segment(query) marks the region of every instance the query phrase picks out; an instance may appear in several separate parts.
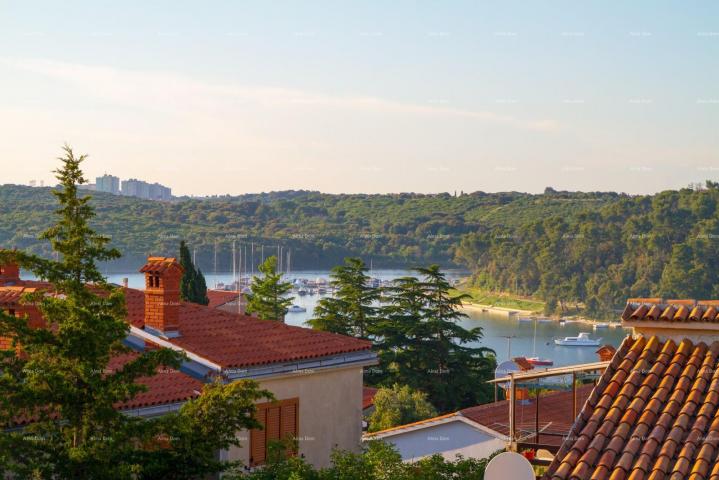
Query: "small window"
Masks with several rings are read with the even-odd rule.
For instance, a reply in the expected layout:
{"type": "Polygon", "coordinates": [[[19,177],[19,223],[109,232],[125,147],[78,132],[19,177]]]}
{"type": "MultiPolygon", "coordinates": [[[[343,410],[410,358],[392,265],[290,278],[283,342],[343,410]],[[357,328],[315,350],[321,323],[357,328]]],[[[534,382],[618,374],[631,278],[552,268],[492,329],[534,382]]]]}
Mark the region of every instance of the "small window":
{"type": "MultiPolygon", "coordinates": [[[[299,415],[299,398],[261,404],[257,405],[256,419],[264,426],[264,430],[250,430],[250,467],[262,465],[266,460],[268,455],[268,445],[275,441],[292,439],[298,437],[299,415]]],[[[298,453],[294,450],[288,450],[287,455],[292,456],[298,453]]]]}

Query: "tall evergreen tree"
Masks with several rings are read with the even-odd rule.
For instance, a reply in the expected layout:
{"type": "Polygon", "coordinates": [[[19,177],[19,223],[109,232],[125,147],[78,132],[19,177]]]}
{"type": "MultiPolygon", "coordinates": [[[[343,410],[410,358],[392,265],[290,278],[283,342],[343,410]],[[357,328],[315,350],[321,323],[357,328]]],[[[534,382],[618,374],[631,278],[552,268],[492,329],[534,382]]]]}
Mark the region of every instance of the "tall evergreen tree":
{"type": "Polygon", "coordinates": [[[180,244],[180,263],[184,270],[180,285],[181,293],[181,297],[183,300],[203,305],[209,304],[209,300],[207,296],[207,288],[205,279],[200,269],[196,269],[186,242],[183,239],[180,244]]]}
{"type": "Polygon", "coordinates": [[[336,289],[335,294],[331,297],[324,298],[318,302],[313,314],[313,318],[308,321],[309,325],[316,329],[367,339],[371,334],[373,325],[377,319],[378,309],[376,305],[380,298],[380,290],[371,286],[370,278],[367,274],[368,269],[362,260],[358,258],[345,258],[345,265],[337,266],[332,269],[330,285],[336,289]]]}
{"type": "Polygon", "coordinates": [[[21,302],[29,308],[37,308],[46,324],[41,328],[31,328],[26,317],[10,315],[0,310],[0,335],[12,339],[12,348],[0,352],[0,469],[15,478],[102,479],[186,478],[220,472],[234,466],[217,461],[216,451],[237,444],[236,431],[259,425],[252,418],[255,401],[270,395],[253,382],[208,385],[198,399],[186,403],[179,412],[152,419],[129,416],[116,410],[116,405],[131,399],[147,388],[136,382],[140,378],[154,375],[158,366],[179,368],[181,357],[174,351],[162,348],[140,352],[133,356],[119,369],[108,369],[110,358],[130,352],[122,343],[129,333],[123,289],[108,284],[97,268],[96,262],[119,258],[119,251],[108,247],[109,239],[94,232],[88,225],[94,213],[87,197],[78,197],[78,186],[86,182],[79,167],[85,156],[75,157],[70,147],[65,147],[62,167],[56,172],[61,187],[53,191],[59,201],[58,222],[42,235],[57,253],[55,261],[17,251],[0,250],[0,263],[15,262],[51,284],[48,290],[24,295],[21,302]],[[20,418],[31,421],[21,430],[9,428],[20,418]],[[167,440],[168,448],[153,448],[159,437],[167,440]]]}
{"type": "Polygon", "coordinates": [[[467,316],[459,310],[466,295],[451,295],[451,286],[437,265],[416,270],[423,278],[408,277],[397,279],[392,287],[387,289],[387,297],[382,308],[382,318],[374,329],[375,343],[380,359],[381,368],[378,374],[370,374],[369,379],[384,385],[401,383],[427,393],[432,404],[443,412],[483,403],[489,400],[491,392],[485,383],[491,377],[495,363],[492,350],[485,348],[470,347],[465,344],[478,342],[482,337],[481,328],[465,329],[459,323],[467,316]]]}
{"type": "Polygon", "coordinates": [[[260,318],[266,320],[279,320],[283,321],[288,308],[292,304],[293,297],[287,295],[292,289],[291,283],[282,281],[283,274],[276,271],[277,265],[277,260],[276,256],[269,256],[258,268],[263,276],[254,276],[251,285],[251,291],[248,295],[247,311],[260,318]]]}
{"type": "Polygon", "coordinates": [[[415,269],[422,277],[421,284],[426,302],[422,312],[422,321],[416,331],[418,343],[421,347],[413,359],[412,369],[416,372],[419,368],[427,373],[424,377],[416,375],[422,384],[414,386],[429,394],[430,401],[442,412],[487,402],[491,397],[491,389],[485,382],[492,377],[495,366],[494,350],[484,347],[470,347],[465,344],[477,342],[482,338],[482,327],[467,329],[458,324],[468,316],[461,311],[462,302],[469,297],[465,294],[451,295],[452,287],[437,265],[432,265],[426,268],[415,269]]]}

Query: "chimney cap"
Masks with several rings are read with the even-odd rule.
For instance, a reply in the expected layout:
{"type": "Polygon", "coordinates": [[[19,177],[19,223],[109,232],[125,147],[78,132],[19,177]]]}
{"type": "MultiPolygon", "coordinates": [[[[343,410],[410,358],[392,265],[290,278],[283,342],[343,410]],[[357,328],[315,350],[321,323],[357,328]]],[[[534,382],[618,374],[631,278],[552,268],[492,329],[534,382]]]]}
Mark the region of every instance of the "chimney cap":
{"type": "Polygon", "coordinates": [[[184,268],[178,263],[176,258],[172,257],[164,257],[152,256],[148,258],[147,263],[138,271],[142,273],[153,273],[157,274],[162,273],[176,267],[180,272],[184,272],[184,268]]]}

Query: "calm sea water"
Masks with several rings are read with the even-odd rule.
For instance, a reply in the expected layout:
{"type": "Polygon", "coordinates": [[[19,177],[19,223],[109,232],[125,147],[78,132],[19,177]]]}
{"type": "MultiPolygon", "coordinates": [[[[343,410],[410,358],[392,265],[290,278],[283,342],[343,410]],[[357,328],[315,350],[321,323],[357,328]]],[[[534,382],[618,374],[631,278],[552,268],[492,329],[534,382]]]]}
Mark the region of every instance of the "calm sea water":
{"type": "MultiPolygon", "coordinates": [[[[557,323],[537,323],[535,336],[535,323],[519,322],[516,316],[510,317],[503,315],[490,313],[475,309],[469,309],[465,312],[470,316],[462,323],[465,328],[482,327],[484,336],[477,345],[493,349],[496,353],[499,361],[518,356],[538,356],[552,359],[555,366],[560,366],[597,361],[596,347],[576,347],[556,346],[552,339],[556,337],[575,336],[581,332],[589,332],[592,338],[603,338],[602,342],[618,346],[629,331],[619,328],[600,329],[593,331],[591,325],[575,323],[561,326],[557,323]],[[507,336],[511,336],[511,351],[509,353],[507,336]]],[[[307,312],[287,313],[286,323],[302,327],[312,315],[313,310],[321,296],[317,295],[295,296],[294,303],[306,308],[307,312]]],[[[108,275],[108,281],[121,284],[123,278],[128,278],[129,287],[144,289],[144,275],[137,273],[108,275]]],[[[384,281],[414,273],[407,270],[374,270],[371,275],[384,281]]],[[[297,271],[288,276],[289,280],[300,278],[310,279],[329,278],[329,271],[297,271]]],[[[212,288],[217,283],[231,283],[232,273],[223,273],[216,276],[211,274],[206,277],[208,287],[212,288]]],[[[467,272],[457,271],[447,271],[447,277],[453,280],[465,276],[467,272]]]]}

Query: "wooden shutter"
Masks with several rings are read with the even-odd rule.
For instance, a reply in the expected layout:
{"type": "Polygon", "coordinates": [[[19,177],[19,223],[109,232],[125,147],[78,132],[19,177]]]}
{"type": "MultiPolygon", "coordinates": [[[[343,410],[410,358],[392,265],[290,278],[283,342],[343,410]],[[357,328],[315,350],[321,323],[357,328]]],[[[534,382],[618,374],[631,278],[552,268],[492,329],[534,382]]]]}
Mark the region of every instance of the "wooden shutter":
{"type": "MultiPolygon", "coordinates": [[[[298,406],[296,402],[286,404],[281,407],[281,416],[280,435],[282,439],[294,439],[298,437],[298,406]]],[[[296,455],[296,449],[292,448],[288,448],[287,455],[296,455]]]]}
{"type": "MultiPolygon", "coordinates": [[[[256,418],[263,426],[264,430],[250,430],[250,466],[256,466],[265,462],[267,458],[267,447],[269,442],[291,438],[295,438],[299,436],[298,428],[299,424],[299,398],[285,400],[257,405],[256,418]]],[[[294,456],[297,452],[291,448],[286,454],[294,456]]]]}
{"type": "MultiPolygon", "coordinates": [[[[250,433],[250,467],[264,463],[266,456],[266,437],[265,430],[253,429],[250,433]]],[[[258,407],[255,416],[258,422],[264,426],[266,422],[266,409],[258,407]]]]}

